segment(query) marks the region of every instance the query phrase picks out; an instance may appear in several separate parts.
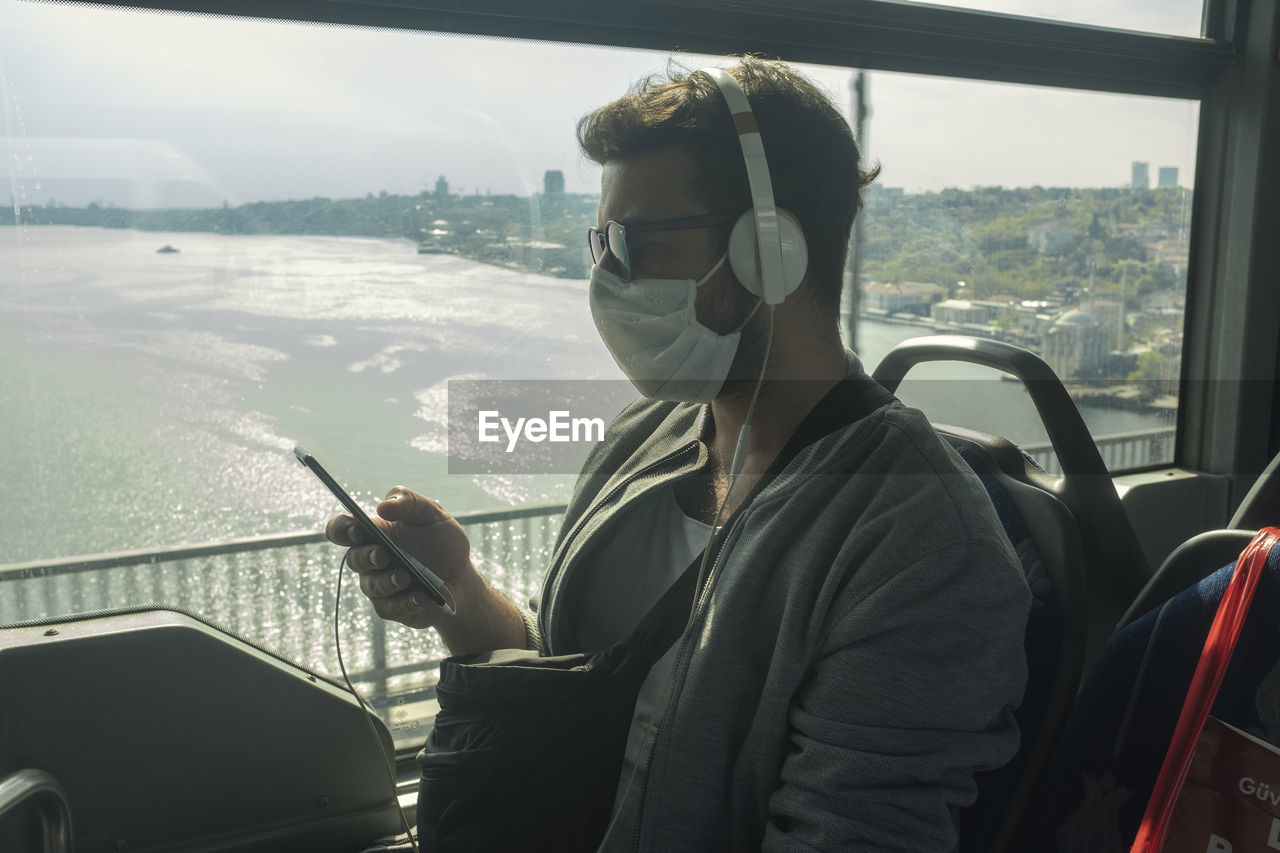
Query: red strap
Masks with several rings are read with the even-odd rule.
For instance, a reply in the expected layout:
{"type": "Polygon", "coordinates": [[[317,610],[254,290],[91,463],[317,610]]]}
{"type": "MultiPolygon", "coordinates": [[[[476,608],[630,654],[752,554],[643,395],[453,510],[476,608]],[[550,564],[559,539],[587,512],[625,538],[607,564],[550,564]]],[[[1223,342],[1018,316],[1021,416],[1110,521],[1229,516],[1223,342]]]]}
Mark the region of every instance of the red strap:
{"type": "Polygon", "coordinates": [[[1241,554],[1233,576],[1221,600],[1181,711],[1169,749],[1158,776],[1131,853],[1157,853],[1161,850],[1174,807],[1183,786],[1198,739],[1218,692],[1272,546],[1280,539],[1280,528],[1269,527],[1262,529],[1241,554]]]}

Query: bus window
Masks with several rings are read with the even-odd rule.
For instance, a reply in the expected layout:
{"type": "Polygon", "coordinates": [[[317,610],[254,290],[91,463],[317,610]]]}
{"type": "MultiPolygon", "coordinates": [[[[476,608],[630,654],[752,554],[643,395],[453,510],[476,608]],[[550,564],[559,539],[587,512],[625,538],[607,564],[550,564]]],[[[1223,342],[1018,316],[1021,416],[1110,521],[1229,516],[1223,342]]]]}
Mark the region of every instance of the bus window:
{"type": "MultiPolygon", "coordinates": [[[[331,626],[339,550],[322,541],[323,522],[340,507],[290,453],[296,443],[309,448],[368,507],[399,482],[429,493],[461,518],[488,576],[517,602],[536,591],[573,478],[572,472],[451,475],[446,455],[449,379],[621,379],[586,311],[587,225],[594,221],[599,171],[581,164],[573,134],[576,118],[665,57],[490,39],[5,2],[0,40],[10,202],[0,232],[0,420],[7,548],[0,574],[0,624],[124,606],[164,604],[183,608],[324,673],[338,673],[331,626]]],[[[348,579],[341,619],[347,668],[404,746],[422,739],[440,647],[435,635],[382,622],[348,579]]]]}
{"type": "MultiPolygon", "coordinates": [[[[871,366],[901,339],[938,333],[989,336],[1039,353],[1068,387],[1112,472],[1173,461],[1198,117],[1198,102],[870,72],[853,80],[871,115],[863,130],[870,160],[880,162],[883,172],[867,194],[849,279],[857,278],[855,346],[871,366]]],[[[992,370],[966,364],[933,364],[913,369],[898,395],[940,422],[992,432],[1022,444],[1046,469],[1057,470],[1045,432],[1024,391],[992,370]]]]}
{"type": "MultiPolygon", "coordinates": [[[[367,506],[397,482],[433,495],[463,521],[487,576],[517,603],[536,592],[574,476],[569,472],[452,474],[447,456],[449,380],[620,380],[620,374],[596,334],[586,305],[586,227],[594,222],[600,172],[576,152],[575,120],[672,59],[667,53],[423,33],[188,16],[0,0],[0,62],[11,213],[0,219],[0,428],[6,439],[0,505],[9,533],[0,574],[0,623],[159,603],[183,608],[325,673],[337,672],[331,626],[338,553],[318,532],[338,505],[292,458],[292,446],[304,444],[367,506]]],[[[863,132],[883,175],[870,192],[850,282],[859,284],[853,340],[869,369],[900,338],[960,329],[1042,346],[1053,328],[1088,328],[1089,370],[1065,378],[1080,385],[1176,372],[1196,103],[875,73],[863,81],[873,117],[863,132]],[[1133,160],[1179,169],[1171,187],[1131,188],[1133,160]]],[[[434,636],[381,621],[348,583],[341,616],[347,667],[405,748],[421,742],[432,707],[433,662],[444,653],[434,636]]],[[[977,397],[968,374],[946,377],[918,403],[933,417],[1037,442],[1032,422],[974,420],[953,408],[977,397]]],[[[1174,423],[1160,397],[1136,417],[1095,423],[1098,434],[1167,431],[1174,423]]],[[[799,65],[850,110],[855,71],[799,65]]],[[[697,69],[715,58],[681,54],[676,62],[697,69]]],[[[1167,460],[1170,444],[1137,464],[1167,460]]]]}

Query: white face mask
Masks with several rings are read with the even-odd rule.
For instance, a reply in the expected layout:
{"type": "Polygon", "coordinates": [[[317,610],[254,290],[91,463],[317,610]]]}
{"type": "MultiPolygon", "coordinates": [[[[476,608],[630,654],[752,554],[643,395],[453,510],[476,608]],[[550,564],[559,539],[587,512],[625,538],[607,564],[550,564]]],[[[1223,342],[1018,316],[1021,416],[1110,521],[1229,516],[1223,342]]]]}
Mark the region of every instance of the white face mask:
{"type": "Polygon", "coordinates": [[[598,332],[621,369],[644,397],[682,402],[709,402],[718,394],[728,375],[739,344],[742,329],[753,316],[760,303],[732,333],[720,335],[698,322],[695,310],[696,290],[725,263],[727,253],[700,280],[636,279],[624,283],[619,276],[596,265],[592,269],[589,292],[590,306],[598,332]]]}

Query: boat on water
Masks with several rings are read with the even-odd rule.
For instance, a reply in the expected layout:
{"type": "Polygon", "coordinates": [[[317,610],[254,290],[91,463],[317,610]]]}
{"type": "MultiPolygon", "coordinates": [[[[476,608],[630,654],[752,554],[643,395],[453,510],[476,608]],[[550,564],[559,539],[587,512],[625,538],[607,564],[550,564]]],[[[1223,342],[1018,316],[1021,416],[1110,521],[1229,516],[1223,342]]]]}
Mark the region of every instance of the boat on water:
{"type": "Polygon", "coordinates": [[[156,250],[156,254],[169,254],[178,253],[181,251],[169,244],[167,244],[156,250]]]}

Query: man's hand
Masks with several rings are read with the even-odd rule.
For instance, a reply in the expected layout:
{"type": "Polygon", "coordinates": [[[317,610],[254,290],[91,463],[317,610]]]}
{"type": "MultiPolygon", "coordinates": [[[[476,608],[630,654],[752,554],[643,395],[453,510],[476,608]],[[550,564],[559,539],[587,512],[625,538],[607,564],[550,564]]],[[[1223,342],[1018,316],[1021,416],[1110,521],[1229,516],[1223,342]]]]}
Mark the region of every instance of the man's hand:
{"type": "Polygon", "coordinates": [[[361,590],[371,601],[378,616],[416,628],[436,628],[453,654],[525,646],[524,623],[517,609],[489,586],[470,561],[470,541],[461,526],[438,502],[402,486],[393,487],[376,509],[378,518],[372,520],[399,546],[437,574],[448,586],[458,613],[452,617],[433,602],[402,567],[390,568],[390,556],[382,546],[368,544],[364,533],[347,514],[333,517],[326,526],[326,537],[335,544],[348,547],[347,563],[358,576],[361,590]]]}

